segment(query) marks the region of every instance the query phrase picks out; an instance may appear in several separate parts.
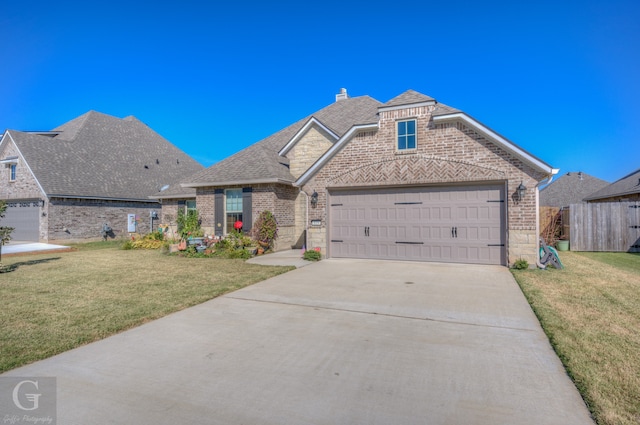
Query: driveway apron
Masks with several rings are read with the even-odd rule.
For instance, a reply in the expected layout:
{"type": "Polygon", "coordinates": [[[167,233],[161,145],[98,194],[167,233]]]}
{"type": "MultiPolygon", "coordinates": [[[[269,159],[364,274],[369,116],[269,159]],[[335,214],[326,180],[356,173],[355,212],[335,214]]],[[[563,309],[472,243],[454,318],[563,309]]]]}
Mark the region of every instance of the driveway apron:
{"type": "Polygon", "coordinates": [[[586,407],[549,344],[539,324],[509,271],[505,267],[340,259],[330,259],[298,269],[122,333],[2,375],[26,377],[57,376],[57,415],[59,424],[107,423],[112,424],[165,424],[186,423],[231,424],[510,424],[593,424],[586,407]]]}

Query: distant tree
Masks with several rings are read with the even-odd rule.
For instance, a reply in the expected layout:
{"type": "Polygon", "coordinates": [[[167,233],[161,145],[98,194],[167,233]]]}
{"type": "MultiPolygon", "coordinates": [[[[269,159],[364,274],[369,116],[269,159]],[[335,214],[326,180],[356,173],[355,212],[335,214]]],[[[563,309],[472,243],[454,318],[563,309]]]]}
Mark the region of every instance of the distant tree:
{"type": "MultiPolygon", "coordinates": [[[[0,227],[0,262],[1,260],[1,254],[2,246],[11,239],[11,234],[15,228],[9,227],[0,227]]],[[[5,212],[7,208],[6,201],[0,200],[0,219],[4,218],[5,212]]],[[[1,268],[1,263],[0,266],[1,268]]]]}

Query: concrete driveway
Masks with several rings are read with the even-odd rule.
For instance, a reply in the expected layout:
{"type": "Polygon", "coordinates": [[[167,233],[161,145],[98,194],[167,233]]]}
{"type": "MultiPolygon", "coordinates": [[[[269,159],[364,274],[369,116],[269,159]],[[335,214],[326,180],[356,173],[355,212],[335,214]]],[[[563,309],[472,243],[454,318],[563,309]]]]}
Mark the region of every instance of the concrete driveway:
{"type": "Polygon", "coordinates": [[[10,372],[2,376],[57,376],[58,424],[115,423],[167,424],[186,423],[231,424],[397,424],[594,424],[580,396],[566,374],[509,271],[503,267],[358,260],[326,260],[293,271],[95,343],[10,372]]]}

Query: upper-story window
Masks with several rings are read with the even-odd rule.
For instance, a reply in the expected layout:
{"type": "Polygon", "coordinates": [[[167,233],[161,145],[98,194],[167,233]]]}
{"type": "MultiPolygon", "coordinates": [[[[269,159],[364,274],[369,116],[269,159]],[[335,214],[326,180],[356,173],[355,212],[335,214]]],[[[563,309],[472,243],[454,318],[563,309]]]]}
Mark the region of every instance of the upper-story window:
{"type": "Polygon", "coordinates": [[[17,164],[13,163],[15,164],[10,164],[10,173],[9,180],[11,181],[15,181],[16,179],[16,170],[17,164]]]}
{"type": "Polygon", "coordinates": [[[399,151],[410,150],[416,149],[416,120],[408,120],[404,121],[397,121],[397,148],[399,151]]]}

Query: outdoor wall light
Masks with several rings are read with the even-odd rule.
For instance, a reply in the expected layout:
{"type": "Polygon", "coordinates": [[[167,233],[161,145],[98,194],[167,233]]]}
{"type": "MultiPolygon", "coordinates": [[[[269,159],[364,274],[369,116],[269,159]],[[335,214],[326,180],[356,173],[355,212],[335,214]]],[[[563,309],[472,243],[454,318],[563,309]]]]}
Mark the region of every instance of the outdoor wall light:
{"type": "Polygon", "coordinates": [[[310,201],[313,208],[314,208],[317,206],[318,198],[318,194],[314,189],[314,191],[311,196],[310,201]]]}
{"type": "Polygon", "coordinates": [[[523,182],[521,182],[517,188],[516,190],[517,192],[519,202],[520,201],[522,201],[525,195],[527,189],[523,184],[523,182]]]}
{"type": "Polygon", "coordinates": [[[42,198],[39,202],[40,205],[38,206],[43,207],[45,206],[45,200],[42,200],[42,198]]]}

